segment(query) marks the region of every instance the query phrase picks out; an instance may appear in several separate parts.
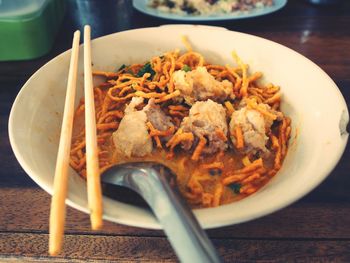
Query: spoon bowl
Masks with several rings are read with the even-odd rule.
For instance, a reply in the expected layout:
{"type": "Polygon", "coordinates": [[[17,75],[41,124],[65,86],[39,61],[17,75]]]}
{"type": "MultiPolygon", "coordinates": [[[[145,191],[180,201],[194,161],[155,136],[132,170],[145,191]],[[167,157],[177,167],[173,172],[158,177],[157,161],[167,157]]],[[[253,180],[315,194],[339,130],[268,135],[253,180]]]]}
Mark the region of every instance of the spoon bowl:
{"type": "Polygon", "coordinates": [[[176,182],[176,176],[167,166],[153,162],[135,162],[116,165],[110,168],[101,175],[102,183],[123,186],[133,190],[143,197],[152,210],[162,226],[173,248],[181,261],[182,262],[222,262],[208,237],[201,227],[190,209],[181,197],[177,189],[176,182]]]}

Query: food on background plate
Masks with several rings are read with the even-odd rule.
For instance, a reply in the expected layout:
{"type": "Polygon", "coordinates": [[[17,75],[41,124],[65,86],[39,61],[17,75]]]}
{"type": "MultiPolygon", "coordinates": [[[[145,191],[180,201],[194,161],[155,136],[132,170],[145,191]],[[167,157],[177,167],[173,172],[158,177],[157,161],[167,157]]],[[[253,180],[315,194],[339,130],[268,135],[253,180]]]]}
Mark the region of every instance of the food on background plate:
{"type": "MultiPolygon", "coordinates": [[[[114,164],[135,161],[155,161],[165,164],[177,174],[177,182],[181,193],[193,208],[213,207],[239,200],[255,192],[269,181],[279,170],[287,153],[289,139],[291,132],[291,120],[280,110],[281,96],[279,87],[272,84],[265,84],[259,79],[263,76],[261,72],[250,73],[247,65],[243,63],[237,55],[232,53],[236,65],[217,65],[205,60],[202,54],[194,52],[188,44],[187,51],[174,50],[154,57],[146,62],[140,60],[140,64],[122,65],[117,72],[94,71],[95,77],[104,77],[104,82],[94,88],[100,168],[102,172],[114,164]]],[[[84,119],[84,103],[82,99],[75,113],[75,123],[70,164],[81,176],[86,177],[86,169],[84,119]]]]}
{"type": "Polygon", "coordinates": [[[216,15],[229,14],[241,12],[245,12],[273,5],[273,0],[149,0],[149,6],[161,12],[168,13],[172,13],[182,15],[190,15],[194,16],[207,15],[216,15]]]}

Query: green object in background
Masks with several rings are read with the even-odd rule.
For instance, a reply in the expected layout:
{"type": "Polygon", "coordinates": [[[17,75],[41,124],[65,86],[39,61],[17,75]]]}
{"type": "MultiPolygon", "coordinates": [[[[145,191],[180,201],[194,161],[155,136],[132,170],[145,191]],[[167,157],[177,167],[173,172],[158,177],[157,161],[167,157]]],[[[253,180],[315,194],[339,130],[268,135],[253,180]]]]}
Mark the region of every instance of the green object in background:
{"type": "Polygon", "coordinates": [[[0,61],[19,60],[26,60],[36,58],[44,55],[49,52],[52,47],[57,33],[64,16],[65,6],[65,0],[0,0],[0,61]]]}

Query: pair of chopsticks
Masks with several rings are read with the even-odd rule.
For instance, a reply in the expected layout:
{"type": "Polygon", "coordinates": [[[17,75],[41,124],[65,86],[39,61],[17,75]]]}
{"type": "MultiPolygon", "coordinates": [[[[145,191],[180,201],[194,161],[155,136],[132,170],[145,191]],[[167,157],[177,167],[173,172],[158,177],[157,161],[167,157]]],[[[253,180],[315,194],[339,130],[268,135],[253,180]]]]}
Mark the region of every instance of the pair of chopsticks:
{"type": "MultiPolygon", "coordinates": [[[[79,30],[74,33],[70,63],[64,111],[60,139],[55,171],[53,195],[51,203],[49,237],[49,251],[50,255],[56,255],[61,251],[64,231],[65,219],[65,201],[67,193],[68,183],[68,172],[72,134],[77,76],[79,51],[80,32],[79,30]]],[[[92,75],[91,60],[91,28],[87,24],[84,28],[84,82],[85,104],[85,122],[86,144],[87,188],[91,224],[93,231],[102,228],[102,198],[98,155],[94,99],[92,75]]]]}

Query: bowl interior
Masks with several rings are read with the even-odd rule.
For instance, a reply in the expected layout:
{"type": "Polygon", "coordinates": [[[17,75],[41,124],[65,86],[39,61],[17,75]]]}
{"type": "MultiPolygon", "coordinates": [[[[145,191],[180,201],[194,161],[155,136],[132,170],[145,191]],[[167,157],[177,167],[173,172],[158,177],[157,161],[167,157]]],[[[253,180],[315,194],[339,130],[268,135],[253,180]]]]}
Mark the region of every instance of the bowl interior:
{"type": "MultiPolygon", "coordinates": [[[[257,37],[214,27],[178,25],[127,31],[99,38],[92,42],[93,69],[115,71],[122,64],[140,63],[148,60],[153,56],[177,48],[184,48],[181,39],[182,34],[187,36],[195,51],[202,53],[207,61],[220,64],[234,64],[230,54],[234,49],[244,62],[249,65],[250,70],[263,72],[264,80],[281,86],[283,97],[283,110],[292,120],[292,136],[289,150],[282,169],[268,184],[255,194],[238,202],[216,208],[195,210],[196,215],[203,227],[208,228],[243,222],[271,213],[297,200],[317,186],[332,170],[341,156],[347,141],[347,132],[341,128],[348,122],[348,113],[345,102],[334,82],[318,66],[299,54],[279,44],[257,37]]],[[[53,179],[67,79],[70,55],[70,50],[52,60],[36,72],[23,87],[12,108],[9,124],[10,141],[17,159],[25,170],[42,188],[51,194],[53,186],[53,179]]],[[[106,197],[104,201],[104,218],[119,223],[148,228],[160,228],[150,211],[112,200],[106,197]]],[[[88,212],[85,182],[70,168],[68,204],[82,211],[88,212]]],[[[81,46],[80,53],[79,75],[76,104],[83,95],[83,51],[81,46]]]]}

